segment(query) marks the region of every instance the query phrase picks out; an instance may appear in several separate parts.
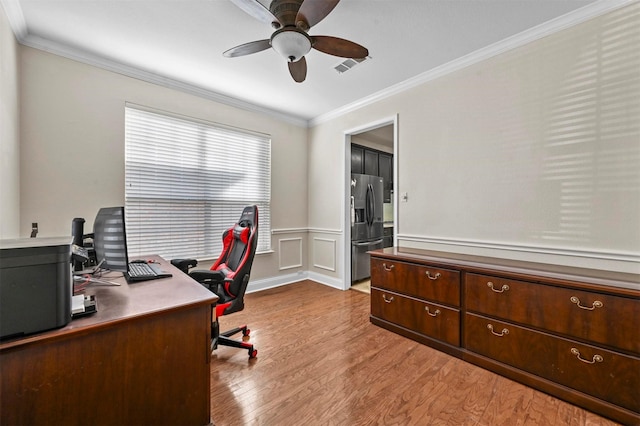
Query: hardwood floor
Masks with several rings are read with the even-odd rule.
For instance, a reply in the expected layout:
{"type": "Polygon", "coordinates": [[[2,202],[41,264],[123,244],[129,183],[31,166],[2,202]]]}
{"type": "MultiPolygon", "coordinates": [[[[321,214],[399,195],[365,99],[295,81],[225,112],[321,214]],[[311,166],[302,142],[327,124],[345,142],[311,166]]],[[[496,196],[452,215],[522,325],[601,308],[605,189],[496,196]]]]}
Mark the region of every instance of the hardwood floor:
{"type": "Polygon", "coordinates": [[[340,291],[309,281],[246,295],[244,311],[220,319],[221,329],[225,330],[246,322],[251,330],[251,340],[259,351],[257,359],[249,360],[247,351],[225,347],[217,348],[212,357],[211,370],[212,420],[216,426],[239,425],[410,425],[612,425],[616,423],[373,325],[369,321],[369,295],[358,291],[340,291]]]}

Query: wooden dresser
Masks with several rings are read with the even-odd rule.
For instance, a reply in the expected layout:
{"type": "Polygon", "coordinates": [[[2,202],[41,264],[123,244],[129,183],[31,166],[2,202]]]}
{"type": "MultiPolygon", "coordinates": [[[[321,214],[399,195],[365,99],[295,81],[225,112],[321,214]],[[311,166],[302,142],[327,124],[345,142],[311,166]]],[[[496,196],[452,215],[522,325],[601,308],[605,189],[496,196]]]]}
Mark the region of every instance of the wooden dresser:
{"type": "Polygon", "coordinates": [[[371,252],[371,322],[382,327],[625,424],[640,424],[640,275],[465,255],[401,248],[389,248],[371,252]]]}

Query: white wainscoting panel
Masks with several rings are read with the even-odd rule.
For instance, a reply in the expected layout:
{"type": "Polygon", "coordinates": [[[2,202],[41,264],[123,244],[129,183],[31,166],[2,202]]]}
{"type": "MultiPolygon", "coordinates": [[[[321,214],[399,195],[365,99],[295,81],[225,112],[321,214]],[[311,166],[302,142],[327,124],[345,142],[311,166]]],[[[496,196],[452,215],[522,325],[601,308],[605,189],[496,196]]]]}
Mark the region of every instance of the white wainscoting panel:
{"type": "Polygon", "coordinates": [[[296,238],[287,238],[279,239],[278,243],[279,247],[278,251],[279,253],[279,270],[298,268],[303,266],[303,262],[302,237],[296,238]]]}
{"type": "Polygon", "coordinates": [[[319,268],[336,272],[336,240],[332,239],[313,237],[313,266],[319,268]]]}

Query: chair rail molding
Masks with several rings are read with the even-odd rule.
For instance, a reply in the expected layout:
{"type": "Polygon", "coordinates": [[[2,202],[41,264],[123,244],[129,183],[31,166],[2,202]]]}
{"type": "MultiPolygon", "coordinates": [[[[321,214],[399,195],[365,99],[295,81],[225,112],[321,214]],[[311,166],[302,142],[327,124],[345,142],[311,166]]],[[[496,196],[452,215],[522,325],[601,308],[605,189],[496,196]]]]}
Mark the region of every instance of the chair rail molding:
{"type": "Polygon", "coordinates": [[[314,228],[312,227],[307,229],[309,230],[307,231],[314,233],[330,234],[341,235],[343,234],[343,231],[340,229],[319,228],[314,228]]]}
{"type": "Polygon", "coordinates": [[[306,233],[334,234],[338,235],[342,235],[343,233],[342,229],[319,228],[309,227],[304,228],[279,228],[271,230],[272,235],[283,234],[306,233]]]}
{"type": "Polygon", "coordinates": [[[272,229],[271,232],[272,235],[285,234],[286,234],[306,233],[310,231],[309,230],[308,228],[282,228],[278,229],[272,229]]]}
{"type": "MultiPolygon", "coordinates": [[[[500,252],[500,256],[511,254],[515,257],[534,254],[546,258],[539,261],[545,263],[569,264],[575,266],[612,270],[621,272],[636,273],[640,272],[640,253],[607,251],[585,250],[571,248],[525,245],[503,242],[498,242],[422,236],[397,234],[397,245],[416,248],[426,248],[436,250],[446,251],[448,247],[453,247],[468,254],[478,254],[477,249],[500,252]],[[598,261],[602,265],[596,265],[593,261],[598,261]]],[[[496,256],[491,254],[487,255],[496,256]]]]}

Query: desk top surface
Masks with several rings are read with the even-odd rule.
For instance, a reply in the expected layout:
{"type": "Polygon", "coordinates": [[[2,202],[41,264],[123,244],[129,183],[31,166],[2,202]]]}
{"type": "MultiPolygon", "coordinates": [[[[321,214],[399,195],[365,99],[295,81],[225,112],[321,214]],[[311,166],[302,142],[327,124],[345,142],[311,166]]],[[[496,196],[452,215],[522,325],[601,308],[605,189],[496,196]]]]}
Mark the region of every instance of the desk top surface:
{"type": "Polygon", "coordinates": [[[7,341],[0,344],[0,349],[6,349],[31,343],[44,339],[49,339],[106,327],[120,322],[151,315],[202,305],[210,305],[217,301],[218,297],[165,260],[158,256],[146,256],[142,259],[150,259],[160,263],[161,268],[171,273],[172,277],[128,284],[121,272],[106,272],[100,279],[120,284],[121,285],[110,285],[92,284],[87,287],[85,295],[95,295],[97,306],[97,313],[73,320],[68,324],[61,328],[7,341]]]}

